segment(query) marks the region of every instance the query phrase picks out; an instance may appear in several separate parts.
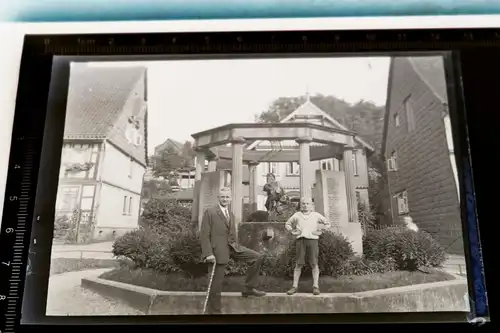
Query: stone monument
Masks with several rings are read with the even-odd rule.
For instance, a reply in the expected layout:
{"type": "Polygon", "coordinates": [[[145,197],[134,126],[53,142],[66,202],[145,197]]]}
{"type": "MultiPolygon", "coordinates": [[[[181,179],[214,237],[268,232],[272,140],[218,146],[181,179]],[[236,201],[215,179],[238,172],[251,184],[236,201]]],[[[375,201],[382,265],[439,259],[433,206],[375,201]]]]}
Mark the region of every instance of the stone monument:
{"type": "Polygon", "coordinates": [[[354,251],[358,255],[362,255],[362,231],[360,221],[349,221],[345,176],[344,172],[339,171],[316,170],[316,182],[314,187],[313,196],[316,211],[324,215],[331,223],[331,230],[344,236],[350,241],[354,251]]]}

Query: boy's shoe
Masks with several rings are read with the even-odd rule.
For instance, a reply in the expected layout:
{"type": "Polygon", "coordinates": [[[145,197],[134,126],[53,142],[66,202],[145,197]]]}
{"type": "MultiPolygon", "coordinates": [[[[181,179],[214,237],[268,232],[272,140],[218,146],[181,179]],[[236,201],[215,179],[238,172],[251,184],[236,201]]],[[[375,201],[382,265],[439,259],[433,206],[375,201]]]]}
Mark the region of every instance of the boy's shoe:
{"type": "Polygon", "coordinates": [[[296,287],[292,287],[291,289],[287,291],[287,295],[292,295],[296,293],[297,292],[297,288],[296,287]]]}
{"type": "Polygon", "coordinates": [[[313,287],[313,295],[320,295],[320,289],[317,287],[313,287]]]}

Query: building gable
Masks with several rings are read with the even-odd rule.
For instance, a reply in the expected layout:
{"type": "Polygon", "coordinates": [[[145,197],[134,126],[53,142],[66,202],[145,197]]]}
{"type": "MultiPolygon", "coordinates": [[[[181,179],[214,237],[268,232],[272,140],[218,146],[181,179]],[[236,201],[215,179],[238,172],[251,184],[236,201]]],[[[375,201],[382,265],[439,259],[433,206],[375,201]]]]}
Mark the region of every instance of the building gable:
{"type": "Polygon", "coordinates": [[[391,59],[391,63],[389,71],[389,77],[387,91],[387,97],[386,108],[384,118],[384,125],[382,143],[382,156],[385,155],[387,148],[387,142],[390,129],[390,122],[394,114],[396,107],[395,103],[399,103],[399,101],[395,101],[394,90],[399,88],[410,74],[417,80],[420,80],[432,94],[442,103],[447,103],[446,83],[444,69],[443,58],[440,56],[434,56],[430,57],[395,57],[391,59]],[[402,72],[408,72],[404,76],[402,72]]]}

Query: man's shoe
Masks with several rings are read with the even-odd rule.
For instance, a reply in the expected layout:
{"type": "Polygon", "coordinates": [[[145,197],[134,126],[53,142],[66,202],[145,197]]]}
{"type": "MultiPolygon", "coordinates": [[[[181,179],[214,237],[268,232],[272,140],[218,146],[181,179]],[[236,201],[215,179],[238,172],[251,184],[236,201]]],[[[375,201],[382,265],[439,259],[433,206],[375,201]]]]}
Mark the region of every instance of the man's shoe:
{"type": "Polygon", "coordinates": [[[287,295],[293,295],[297,292],[297,288],[296,287],[292,287],[291,289],[287,291],[287,295]]]}
{"type": "Polygon", "coordinates": [[[317,287],[313,287],[313,295],[320,295],[320,289],[317,287]]]}
{"type": "Polygon", "coordinates": [[[257,290],[253,288],[242,292],[242,296],[245,297],[253,296],[257,297],[261,297],[266,295],[266,292],[257,290]]]}

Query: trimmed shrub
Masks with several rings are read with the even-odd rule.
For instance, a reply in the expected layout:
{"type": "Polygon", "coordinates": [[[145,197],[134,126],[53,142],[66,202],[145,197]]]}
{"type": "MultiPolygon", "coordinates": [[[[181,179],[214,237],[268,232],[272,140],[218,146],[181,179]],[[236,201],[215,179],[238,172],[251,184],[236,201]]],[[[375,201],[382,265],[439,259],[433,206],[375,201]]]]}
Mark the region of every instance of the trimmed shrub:
{"type": "Polygon", "coordinates": [[[446,252],[434,238],[428,233],[424,231],[420,231],[416,232],[411,230],[393,229],[388,228],[383,230],[372,230],[369,234],[365,236],[363,242],[365,258],[374,261],[385,261],[389,260],[394,262],[398,270],[407,270],[412,271],[422,267],[441,267],[447,259],[446,252]]]}
{"type": "Polygon", "coordinates": [[[170,258],[171,258],[174,265],[182,271],[192,276],[196,277],[207,273],[207,264],[202,262],[202,253],[200,240],[196,230],[191,229],[178,234],[173,239],[169,251],[170,258]]]}
{"type": "Polygon", "coordinates": [[[359,276],[362,275],[367,275],[379,273],[384,273],[398,270],[397,269],[396,264],[392,258],[375,261],[369,260],[365,258],[353,258],[346,263],[346,264],[340,275],[355,275],[359,276]]]}
{"type": "MultiPolygon", "coordinates": [[[[175,200],[170,200],[150,199],[144,208],[144,212],[141,218],[140,229],[129,232],[117,239],[113,245],[113,254],[118,257],[122,257],[127,258],[133,261],[136,267],[141,268],[149,268],[164,273],[178,272],[182,270],[179,265],[175,263],[171,253],[171,247],[175,245],[179,235],[189,234],[195,230],[191,220],[189,209],[177,205],[175,200]]],[[[177,262],[181,259],[176,258],[177,262]]],[[[178,252],[175,253],[179,256],[178,252]]]]}
{"type": "MultiPolygon", "coordinates": [[[[351,244],[344,236],[328,231],[325,231],[319,238],[319,250],[318,265],[323,275],[332,276],[337,276],[342,274],[345,270],[350,258],[352,258],[354,254],[351,244]]],[[[296,241],[292,241],[286,250],[282,253],[279,264],[284,266],[284,274],[287,276],[293,276],[293,272],[295,265],[295,250],[296,241]]],[[[309,265],[303,268],[303,273],[307,274],[311,272],[309,265]]]]}

